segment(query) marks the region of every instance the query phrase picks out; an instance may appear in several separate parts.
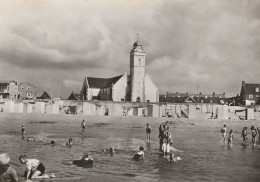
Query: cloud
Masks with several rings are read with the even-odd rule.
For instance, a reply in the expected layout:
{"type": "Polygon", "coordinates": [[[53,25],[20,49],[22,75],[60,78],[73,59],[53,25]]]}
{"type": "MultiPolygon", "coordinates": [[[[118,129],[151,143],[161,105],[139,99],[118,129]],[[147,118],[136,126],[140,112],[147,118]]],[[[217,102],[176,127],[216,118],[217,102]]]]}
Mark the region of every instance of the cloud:
{"type": "Polygon", "coordinates": [[[259,82],[260,54],[259,48],[260,44],[260,1],[228,0],[165,0],[161,1],[149,0],[131,0],[127,1],[115,0],[108,1],[102,0],[77,0],[73,1],[65,0],[50,0],[40,1],[22,0],[20,1],[2,1],[0,9],[0,76],[5,79],[11,78],[31,82],[41,90],[54,90],[57,94],[57,79],[62,78],[64,86],[62,92],[64,96],[68,95],[72,90],[80,92],[81,87],[79,83],[83,81],[84,76],[110,77],[129,72],[129,53],[136,38],[136,34],[140,33],[140,39],[146,51],[146,71],[158,87],[161,93],[169,92],[195,92],[199,81],[201,91],[207,93],[216,92],[239,93],[242,79],[248,82],[259,82]]]}

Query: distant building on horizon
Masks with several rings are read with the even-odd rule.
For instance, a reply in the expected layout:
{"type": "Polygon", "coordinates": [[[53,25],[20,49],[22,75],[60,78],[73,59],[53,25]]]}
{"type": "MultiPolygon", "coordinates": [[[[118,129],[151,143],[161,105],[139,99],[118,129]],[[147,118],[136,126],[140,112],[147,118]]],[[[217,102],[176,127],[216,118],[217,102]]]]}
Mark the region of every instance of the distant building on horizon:
{"type": "Polygon", "coordinates": [[[27,99],[36,99],[36,87],[33,85],[27,82],[23,82],[23,83],[18,84],[18,99],[24,100],[27,99]]]}
{"type": "Polygon", "coordinates": [[[184,93],[180,93],[178,92],[174,93],[170,93],[168,91],[166,95],[160,95],[160,102],[180,103],[208,103],[221,104],[225,104],[227,101],[227,97],[226,99],[225,93],[221,94],[217,94],[214,92],[211,94],[204,94],[200,92],[199,94],[189,94],[188,92],[184,93]]]}
{"type": "Polygon", "coordinates": [[[80,94],[76,94],[72,92],[68,98],[67,100],[80,100],[80,94]]]}
{"type": "Polygon", "coordinates": [[[48,93],[44,91],[42,95],[39,97],[37,97],[37,99],[50,100],[51,98],[48,93]]]}
{"type": "Polygon", "coordinates": [[[102,78],[90,77],[86,76],[84,79],[83,84],[81,91],[81,100],[99,100],[112,101],[116,101],[147,102],[159,102],[159,92],[157,87],[150,78],[145,72],[145,51],[142,46],[142,45],[138,39],[133,45],[133,47],[130,53],[130,75],[125,74],[118,76],[110,78],[102,78]]]}
{"type": "Polygon", "coordinates": [[[247,83],[244,81],[242,81],[242,85],[240,95],[240,100],[242,105],[247,105],[245,106],[252,105],[259,105],[260,103],[260,84],[251,83],[247,83]]]}
{"type": "Polygon", "coordinates": [[[8,99],[12,100],[17,98],[18,94],[18,89],[17,82],[12,80],[0,80],[0,99],[8,99]]]}

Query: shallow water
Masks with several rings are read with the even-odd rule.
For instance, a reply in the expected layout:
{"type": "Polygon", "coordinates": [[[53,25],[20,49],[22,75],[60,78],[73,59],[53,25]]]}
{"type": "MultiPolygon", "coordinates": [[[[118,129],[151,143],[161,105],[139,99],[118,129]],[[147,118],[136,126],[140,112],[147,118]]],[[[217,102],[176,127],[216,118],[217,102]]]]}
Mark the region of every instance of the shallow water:
{"type": "MultiPolygon", "coordinates": [[[[114,176],[123,177],[129,181],[244,181],[260,181],[260,150],[259,146],[253,147],[250,143],[246,146],[241,145],[240,131],[234,133],[234,139],[233,146],[229,147],[225,144],[219,142],[221,138],[219,130],[213,127],[199,127],[195,125],[184,126],[178,125],[170,125],[170,130],[173,135],[173,146],[181,151],[174,154],[181,157],[183,161],[173,162],[168,162],[168,159],[159,152],[158,137],[158,124],[153,124],[152,139],[152,143],[146,143],[145,128],[143,123],[132,125],[130,122],[124,125],[110,124],[98,124],[88,125],[86,132],[82,135],[79,126],[62,128],[54,123],[49,127],[35,123],[29,123],[40,131],[35,135],[30,135],[36,139],[36,142],[28,142],[21,139],[19,134],[10,132],[10,135],[0,135],[0,152],[8,152],[15,163],[19,164],[18,157],[21,154],[25,154],[30,158],[40,159],[46,168],[46,172],[54,172],[57,178],[53,181],[83,181],[90,175],[106,175],[107,178],[114,176]],[[81,158],[83,152],[88,152],[90,156],[94,159],[94,164],[92,168],[83,168],[72,165],[72,160],[81,158]],[[145,160],[140,162],[133,161],[132,158],[141,144],[145,147],[145,160]],[[111,146],[115,147],[116,153],[112,156],[103,152],[103,149],[107,149],[111,146]],[[73,146],[69,149],[65,144],[70,137],[73,138],[73,146]],[[56,144],[53,148],[49,144],[51,140],[55,140],[56,144]],[[55,132],[55,129],[63,131],[55,132]]],[[[19,167],[14,166],[19,176],[23,175],[24,166],[19,167]]]]}

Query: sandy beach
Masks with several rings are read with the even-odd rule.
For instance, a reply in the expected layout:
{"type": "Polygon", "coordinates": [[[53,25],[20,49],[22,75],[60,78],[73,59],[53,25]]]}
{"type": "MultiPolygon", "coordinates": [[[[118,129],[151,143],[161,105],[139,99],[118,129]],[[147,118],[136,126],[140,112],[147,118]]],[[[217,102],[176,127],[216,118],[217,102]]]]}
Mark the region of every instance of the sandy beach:
{"type": "MultiPolygon", "coordinates": [[[[227,174],[221,178],[218,177],[218,170],[213,173],[207,172],[207,166],[213,163],[207,159],[201,161],[201,164],[196,163],[196,154],[209,156],[213,160],[219,161],[223,159],[219,156],[215,160],[213,152],[217,151],[220,156],[224,151],[227,155],[231,155],[230,151],[242,148],[240,135],[243,127],[247,126],[249,129],[252,125],[260,127],[260,121],[254,120],[250,121],[220,120],[198,120],[170,118],[128,117],[88,116],[78,115],[57,115],[35,114],[13,114],[1,113],[0,118],[1,152],[9,152],[13,162],[19,165],[18,156],[23,153],[30,157],[39,159],[47,166],[46,171],[55,173],[57,178],[50,180],[59,181],[155,181],[161,180],[166,181],[189,181],[193,179],[196,181],[203,181],[207,179],[218,181],[222,179],[226,181],[230,181],[234,180],[241,181],[249,178],[227,174]],[[161,123],[166,121],[170,121],[170,132],[172,133],[174,146],[183,152],[177,154],[184,158],[179,167],[173,166],[165,166],[166,159],[159,154],[158,147],[158,128],[161,123]],[[71,165],[73,159],[80,158],[83,152],[88,152],[93,158],[96,163],[92,169],[82,169],[71,165]],[[226,123],[228,131],[233,128],[234,134],[234,144],[231,150],[219,142],[221,138],[220,129],[226,123]],[[146,159],[144,163],[134,163],[131,159],[141,144],[145,146],[146,159]],[[152,129],[151,143],[147,145],[145,131],[146,123],[150,123],[152,129]],[[26,128],[25,139],[29,136],[35,138],[37,142],[27,142],[21,139],[21,127],[23,124],[26,128]],[[117,152],[112,158],[101,151],[110,147],[114,146],[117,152]],[[82,135],[80,125],[83,119],[86,121],[87,127],[84,134],[82,135]],[[73,144],[72,148],[67,148],[65,144],[69,138],[73,138],[73,144]],[[52,139],[56,141],[55,147],[50,147],[49,143],[52,139]],[[205,172],[209,174],[206,179],[202,178],[205,172]],[[194,159],[188,166],[184,163],[194,159]],[[178,172],[185,169],[190,172],[178,172]],[[169,168],[175,173],[174,175],[168,168],[169,168]],[[166,172],[162,170],[167,168],[166,172]]],[[[251,181],[257,181],[259,176],[259,158],[259,147],[252,148],[250,144],[245,150],[255,156],[249,165],[253,165],[251,172],[256,175],[250,176],[251,181]]],[[[14,166],[20,178],[21,178],[25,166],[14,166]]],[[[213,170],[219,169],[220,175],[224,169],[215,166],[213,170]]],[[[237,158],[238,158],[245,153],[238,153],[237,158]]],[[[237,171],[243,171],[244,169],[238,168],[237,171]]],[[[251,140],[250,130],[248,139],[251,140]]],[[[238,162],[235,158],[233,162],[238,162]]]]}

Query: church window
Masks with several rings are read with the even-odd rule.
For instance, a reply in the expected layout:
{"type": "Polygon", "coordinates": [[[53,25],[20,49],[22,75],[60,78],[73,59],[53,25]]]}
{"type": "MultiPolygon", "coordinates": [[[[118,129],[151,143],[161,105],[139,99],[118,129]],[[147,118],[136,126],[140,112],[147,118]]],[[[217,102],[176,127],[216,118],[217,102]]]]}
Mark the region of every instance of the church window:
{"type": "Polygon", "coordinates": [[[255,89],[255,92],[259,92],[259,88],[257,86],[255,89]]]}

